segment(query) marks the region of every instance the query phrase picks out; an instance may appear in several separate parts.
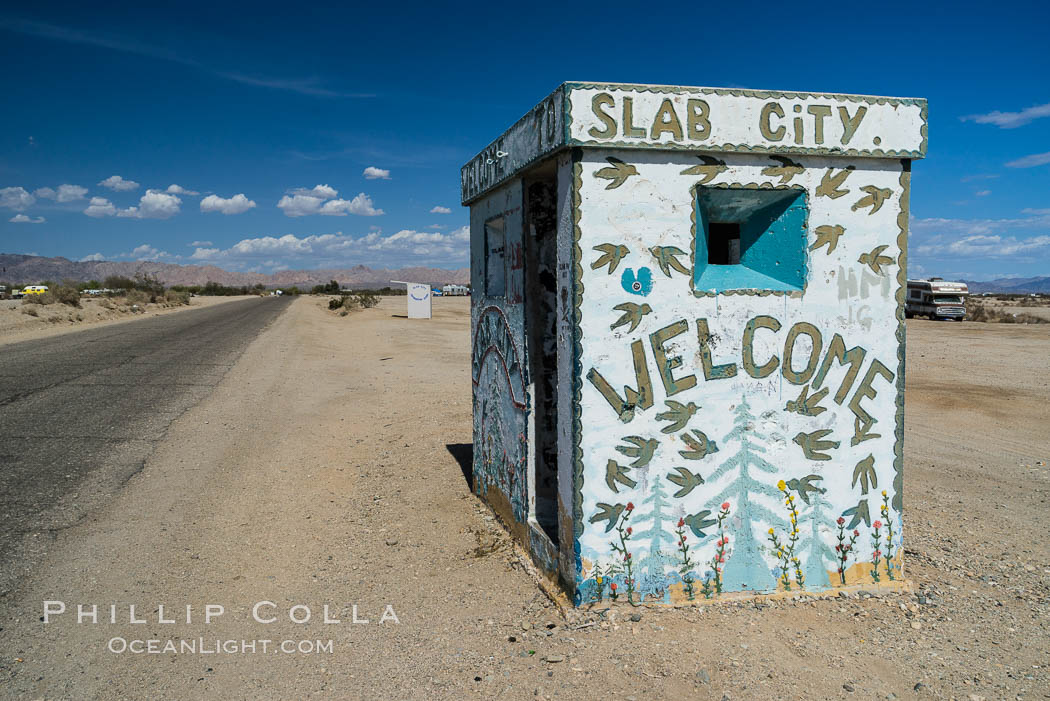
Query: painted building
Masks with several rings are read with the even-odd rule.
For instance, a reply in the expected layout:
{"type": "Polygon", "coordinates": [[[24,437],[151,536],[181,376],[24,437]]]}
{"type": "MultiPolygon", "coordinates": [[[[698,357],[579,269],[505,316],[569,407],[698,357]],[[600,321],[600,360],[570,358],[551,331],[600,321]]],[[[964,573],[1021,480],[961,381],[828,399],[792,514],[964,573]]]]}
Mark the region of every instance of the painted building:
{"type": "Polygon", "coordinates": [[[926,102],[920,99],[682,87],[565,83],[462,168],[462,202],[470,206],[475,486],[541,568],[580,605],[596,599],[669,603],[748,594],[890,584],[901,580],[905,277],[910,165],[926,153],[926,102]]]}

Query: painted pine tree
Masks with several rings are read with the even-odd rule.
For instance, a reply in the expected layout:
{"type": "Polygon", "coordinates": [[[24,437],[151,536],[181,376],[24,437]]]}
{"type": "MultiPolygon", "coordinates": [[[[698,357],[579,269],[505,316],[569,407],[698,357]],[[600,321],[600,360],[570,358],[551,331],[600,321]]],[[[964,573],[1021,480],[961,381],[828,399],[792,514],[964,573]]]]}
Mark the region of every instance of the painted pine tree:
{"type": "Polygon", "coordinates": [[[831,505],[819,490],[810,496],[811,506],[802,516],[800,525],[804,528],[805,534],[799,544],[799,551],[803,560],[803,571],[807,588],[817,590],[829,588],[831,584],[828,573],[828,567],[837,568],[836,554],[820,534],[820,528],[825,525],[831,525],[832,521],[828,516],[828,509],[831,505]]]}
{"type": "Polygon", "coordinates": [[[751,470],[774,475],[778,470],[761,456],[766,451],[761,443],[769,438],[758,432],[747,401],[743,397],[735,410],[734,426],[724,438],[721,445],[739,444],[737,452],[724,460],[721,464],[706,480],[710,485],[729,475],[735,475],[727,487],[711,499],[707,507],[714,511],[724,502],[730,502],[733,513],[732,551],[723,568],[723,587],[725,591],[773,591],[776,587],[776,581],[762,554],[762,547],[754,532],[755,528],[787,528],[786,520],[755,500],[755,496],[762,495],[778,503],[782,496],[773,484],[760,481],[751,475],[751,470]]]}
{"type": "Polygon", "coordinates": [[[648,494],[641,502],[641,506],[649,507],[650,524],[646,530],[636,533],[635,537],[640,540],[646,539],[650,542],[647,554],[640,560],[639,565],[642,573],[643,591],[650,592],[664,589],[666,601],[668,597],[665,570],[667,566],[674,563],[672,543],[674,538],[669,528],[674,525],[668,511],[669,503],[666,496],[663,481],[659,475],[654,474],[647,480],[648,494]]]}

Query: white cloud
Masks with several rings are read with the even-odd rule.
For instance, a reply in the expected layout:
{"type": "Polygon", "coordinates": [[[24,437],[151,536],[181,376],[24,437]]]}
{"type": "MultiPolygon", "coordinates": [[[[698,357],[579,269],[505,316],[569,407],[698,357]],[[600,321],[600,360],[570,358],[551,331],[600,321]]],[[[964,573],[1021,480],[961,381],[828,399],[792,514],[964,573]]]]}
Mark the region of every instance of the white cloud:
{"type": "Polygon", "coordinates": [[[451,209],[443,206],[434,206],[430,211],[430,213],[435,214],[451,214],[451,209]]]}
{"type": "Polygon", "coordinates": [[[980,191],[975,192],[975,196],[982,197],[987,196],[992,193],[991,192],[990,190],[982,190],[980,191]]]}
{"type": "Polygon", "coordinates": [[[916,253],[924,255],[967,257],[1011,257],[1024,254],[1028,255],[1046,252],[1050,252],[1050,235],[1035,236],[1027,239],[1020,239],[1010,236],[976,234],[964,237],[951,243],[919,246],[916,253]]]}
{"type": "Polygon", "coordinates": [[[363,174],[365,178],[370,180],[379,179],[390,180],[390,170],[386,169],[381,169],[373,166],[369,166],[364,169],[363,174]]]}
{"type": "Polygon", "coordinates": [[[219,212],[225,215],[231,215],[243,213],[256,206],[255,202],[249,199],[242,193],[225,199],[216,195],[209,195],[202,199],[200,203],[200,212],[219,212]]]}
{"type": "Polygon", "coordinates": [[[383,209],[376,209],[373,204],[371,198],[364,193],[360,193],[350,201],[339,199],[327,201],[321,208],[320,214],[334,216],[345,216],[347,213],[362,216],[378,216],[384,214],[383,209]]]}
{"type": "Polygon", "coordinates": [[[466,264],[469,246],[469,227],[462,227],[450,233],[403,230],[386,237],[377,231],[356,238],[338,233],[299,237],[291,234],[278,237],[269,236],[242,240],[229,248],[198,247],[190,257],[194,262],[222,265],[231,269],[284,269],[290,267],[347,267],[359,264],[399,268],[408,265],[432,265],[448,267],[458,267],[466,264]]]}
{"type": "Polygon", "coordinates": [[[326,184],[320,184],[310,189],[300,188],[289,191],[296,195],[309,196],[321,199],[328,199],[337,197],[338,191],[326,184]]]}
{"type": "Polygon", "coordinates": [[[156,248],[148,244],[143,244],[133,249],[130,253],[121,255],[121,257],[129,257],[141,261],[152,261],[161,260],[167,258],[172,258],[171,254],[156,248]]]}
{"type": "Polygon", "coordinates": [[[117,212],[117,217],[147,219],[167,219],[179,213],[181,201],[177,196],[154,190],[148,190],[140,199],[139,204],[117,212]]]}
{"type": "Polygon", "coordinates": [[[29,223],[36,224],[43,223],[46,221],[44,217],[40,216],[36,217],[30,217],[24,214],[17,214],[8,221],[12,223],[29,223]]]}
{"type": "Polygon", "coordinates": [[[1044,152],[1030,155],[1008,162],[1005,165],[1012,168],[1027,168],[1050,164],[1050,152],[1044,152]]]}
{"type": "Polygon", "coordinates": [[[918,255],[936,259],[949,258],[998,258],[1023,256],[1030,259],[1050,256],[1050,209],[1027,208],[1021,211],[1026,216],[997,219],[959,219],[935,218],[913,219],[911,223],[913,234],[912,250],[918,255]]]}
{"type": "Polygon", "coordinates": [[[104,261],[105,257],[101,253],[97,252],[85,256],[80,259],[79,258],[80,262],[91,262],[104,261]]]}
{"type": "Polygon", "coordinates": [[[210,241],[200,240],[198,241],[194,241],[187,245],[193,247],[204,247],[211,246],[214,244],[210,241]]]}
{"type": "Polygon", "coordinates": [[[276,206],[283,211],[286,216],[291,217],[297,217],[317,214],[324,201],[323,198],[297,194],[295,195],[286,195],[281,198],[276,206]]]}
{"type": "Polygon", "coordinates": [[[47,187],[37,189],[34,193],[37,198],[54,200],[60,203],[70,202],[84,199],[88,191],[87,188],[70,184],[63,184],[58,186],[57,190],[47,187]]]}
{"type": "Polygon", "coordinates": [[[186,189],[176,184],[172,184],[164,191],[169,194],[189,196],[195,196],[200,194],[199,192],[186,189]]]}
{"type": "Polygon", "coordinates": [[[115,215],[117,210],[114,206],[108,199],[100,197],[92,197],[88,206],[83,212],[88,216],[97,218],[115,215]]]}
{"type": "Polygon", "coordinates": [[[22,211],[34,204],[36,198],[22,187],[8,187],[0,189],[0,207],[8,208],[17,211],[22,211]]]}
{"type": "Polygon", "coordinates": [[[311,215],[344,216],[351,214],[363,216],[376,216],[384,214],[383,210],[375,208],[370,197],[361,192],[351,200],[337,199],[338,191],[327,185],[318,185],[309,190],[305,189],[293,190],[291,195],[284,195],[277,205],[288,217],[298,217],[311,215]]]}
{"type": "Polygon", "coordinates": [[[139,183],[130,180],[126,180],[118,175],[114,175],[99,182],[98,185],[106,187],[115,191],[127,191],[136,189],[139,187],[139,183]]]}
{"type": "Polygon", "coordinates": [[[981,115],[970,115],[961,117],[961,121],[971,121],[983,124],[992,124],[1001,128],[1008,129],[1020,127],[1040,118],[1050,117],[1050,102],[1042,105],[1033,106],[1017,112],[1007,112],[995,111],[981,115]]]}

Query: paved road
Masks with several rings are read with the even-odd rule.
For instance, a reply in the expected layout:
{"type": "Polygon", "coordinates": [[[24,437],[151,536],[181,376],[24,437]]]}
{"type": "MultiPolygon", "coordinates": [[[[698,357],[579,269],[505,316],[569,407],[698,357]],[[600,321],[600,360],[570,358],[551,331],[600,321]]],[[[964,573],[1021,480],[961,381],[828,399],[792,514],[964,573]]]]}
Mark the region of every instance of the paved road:
{"type": "Polygon", "coordinates": [[[87,329],[50,338],[0,346],[0,595],[12,589],[47,547],[56,532],[75,523],[102,503],[136,473],[173,420],[210,393],[252,339],[288,306],[288,298],[263,298],[226,303],[102,328],[87,329]]]}

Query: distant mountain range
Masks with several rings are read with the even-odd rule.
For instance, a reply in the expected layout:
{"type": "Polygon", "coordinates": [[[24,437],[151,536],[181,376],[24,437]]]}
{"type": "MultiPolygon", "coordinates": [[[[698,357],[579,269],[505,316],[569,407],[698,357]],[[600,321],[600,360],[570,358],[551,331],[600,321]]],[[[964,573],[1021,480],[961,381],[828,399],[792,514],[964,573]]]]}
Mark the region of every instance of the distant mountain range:
{"type": "Polygon", "coordinates": [[[452,270],[437,268],[413,267],[394,270],[374,269],[361,265],[346,269],[286,270],[269,274],[228,271],[215,266],[184,265],[146,261],[123,262],[115,261],[71,261],[62,257],[46,257],[15,254],[0,254],[0,280],[20,284],[31,284],[46,280],[101,281],[112,275],[133,277],[137,274],[150,274],[166,285],[201,285],[212,282],[227,286],[251,286],[262,284],[267,287],[311,287],[334,279],[345,287],[383,287],[395,280],[426,282],[432,284],[468,284],[470,279],[469,267],[452,270]]]}
{"type": "Polygon", "coordinates": [[[973,281],[963,280],[967,285],[970,293],[1008,293],[1017,294],[1040,293],[1050,293],[1050,276],[1040,276],[1042,277],[1018,278],[1005,278],[988,281],[973,281]]]}

